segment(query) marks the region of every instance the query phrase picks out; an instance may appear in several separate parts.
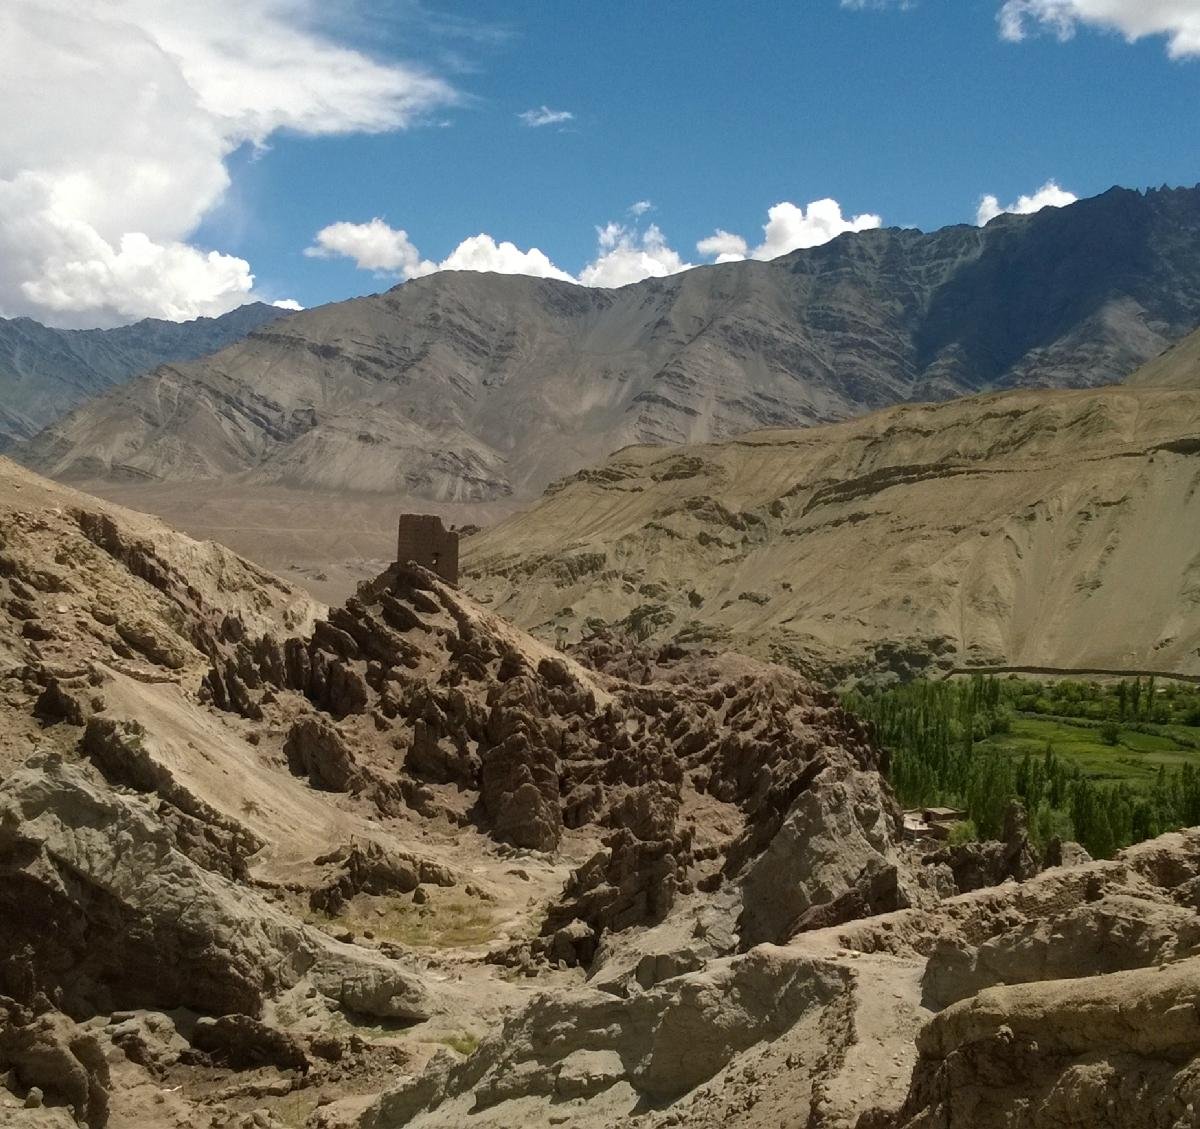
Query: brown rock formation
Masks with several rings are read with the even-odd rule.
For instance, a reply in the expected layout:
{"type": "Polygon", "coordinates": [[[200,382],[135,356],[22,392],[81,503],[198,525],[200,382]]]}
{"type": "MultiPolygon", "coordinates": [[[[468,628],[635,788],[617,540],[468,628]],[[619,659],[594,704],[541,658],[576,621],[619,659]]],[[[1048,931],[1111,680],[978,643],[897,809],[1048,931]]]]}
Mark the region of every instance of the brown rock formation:
{"type": "MultiPolygon", "coordinates": [[[[899,833],[895,807],[872,772],[879,758],[862,729],[827,698],[793,674],[746,660],[671,650],[638,654],[610,639],[594,638],[579,653],[596,671],[520,638],[423,569],[396,565],[317,627],[307,641],[244,640],[209,673],[204,684],[214,703],[256,719],[272,713],[277,691],[298,691],[314,711],[293,722],[285,748],[291,766],[319,787],[364,792],[386,810],[399,799],[422,812],[470,818],[497,840],[527,849],[552,853],[567,833],[593,829],[598,849],[570,878],[534,949],[563,959],[562,930],[576,920],[587,928],[580,952],[591,952],[602,933],[662,919],[681,895],[746,878],[747,895],[777,879],[756,877],[753,861],[771,848],[786,820],[807,804],[814,827],[847,805],[847,787],[865,831],[854,857],[820,863],[820,880],[773,926],[746,926],[745,942],[781,936],[797,913],[837,899],[892,866],[892,884],[835,912],[905,904],[890,856],[899,833]],[[363,691],[357,709],[348,714],[329,695],[330,670],[363,691]],[[701,809],[721,814],[712,827],[702,825],[701,809]],[[380,756],[379,745],[403,751],[402,758],[380,756]],[[604,672],[608,669],[636,675],[634,682],[604,672]],[[476,798],[464,806],[451,799],[454,794],[476,798]]],[[[776,847],[781,867],[811,857],[812,827],[776,847]]],[[[826,828],[830,856],[849,828],[826,828]]]]}

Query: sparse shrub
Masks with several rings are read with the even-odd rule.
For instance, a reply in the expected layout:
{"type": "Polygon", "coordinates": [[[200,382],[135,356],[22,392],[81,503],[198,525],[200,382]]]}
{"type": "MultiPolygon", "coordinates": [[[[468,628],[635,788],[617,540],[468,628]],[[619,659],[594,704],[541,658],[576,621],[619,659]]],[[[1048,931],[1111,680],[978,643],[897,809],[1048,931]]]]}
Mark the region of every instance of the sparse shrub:
{"type": "Polygon", "coordinates": [[[954,824],[950,829],[949,837],[947,841],[949,845],[954,846],[977,841],[979,837],[975,823],[969,819],[954,824]]]}
{"type": "Polygon", "coordinates": [[[465,1057],[470,1055],[477,1049],[480,1040],[474,1035],[468,1032],[460,1032],[460,1033],[444,1037],[438,1041],[465,1057]]]}

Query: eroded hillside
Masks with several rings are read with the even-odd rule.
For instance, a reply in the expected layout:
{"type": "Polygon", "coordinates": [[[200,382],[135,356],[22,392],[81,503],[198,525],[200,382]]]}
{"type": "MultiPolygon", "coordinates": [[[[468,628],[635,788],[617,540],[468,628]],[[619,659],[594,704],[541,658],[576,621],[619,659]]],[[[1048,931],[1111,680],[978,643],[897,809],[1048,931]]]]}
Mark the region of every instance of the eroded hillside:
{"type": "Polygon", "coordinates": [[[781,936],[813,906],[842,917],[861,904],[902,905],[897,813],[875,769],[878,755],[860,726],[797,676],[736,657],[680,655],[628,669],[626,653],[596,651],[588,668],[549,650],[418,571],[394,570],[329,618],[296,590],[227,553],[1,464],[0,639],[4,774],[0,787],[1,1065],[13,1068],[12,1086],[93,1125],[234,1124],[241,1115],[291,1119],[323,1102],[354,1113],[404,1070],[418,1070],[438,1046],[468,1047],[538,988],[575,985],[611,937],[677,915],[703,953],[733,952],[744,939],[781,936]],[[800,807],[841,815],[813,841],[810,875],[783,909],[755,891],[741,894],[800,807]]]}
{"type": "Polygon", "coordinates": [[[852,422],[803,430],[763,430],[721,443],[674,448],[635,447],[553,486],[536,506],[467,541],[464,580],[478,599],[544,638],[579,639],[602,621],[645,639],[702,639],[833,676],[880,667],[903,672],[976,666],[1136,669],[1200,673],[1200,558],[1192,531],[1200,525],[1200,382],[1185,384],[1175,389],[1138,386],[1055,393],[1020,392],[890,409],[852,422]]]}

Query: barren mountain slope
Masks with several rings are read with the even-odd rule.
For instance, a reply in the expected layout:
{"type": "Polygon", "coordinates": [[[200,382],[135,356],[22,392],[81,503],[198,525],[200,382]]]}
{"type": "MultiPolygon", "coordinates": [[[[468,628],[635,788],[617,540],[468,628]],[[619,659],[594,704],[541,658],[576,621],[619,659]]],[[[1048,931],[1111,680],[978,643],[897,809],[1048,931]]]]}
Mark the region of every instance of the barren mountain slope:
{"type": "Polygon", "coordinates": [[[255,301],[216,318],[199,318],[182,323],[151,319],[108,330],[66,330],[47,327],[28,318],[0,319],[0,450],[18,440],[28,438],[90,398],[99,395],[135,375],[169,362],[190,360],[222,349],[258,327],[285,315],[283,310],[255,301]]]}
{"type": "Polygon", "coordinates": [[[872,666],[909,668],[992,665],[1161,670],[1200,674],[1200,447],[1200,392],[1129,386],[1087,391],[1006,393],[935,405],[897,407],[848,423],[796,431],[764,430],[721,443],[677,448],[631,448],[552,487],[538,505],[467,541],[464,582],[488,605],[546,638],[581,636],[592,618],[629,627],[645,638],[706,638],[798,665],[845,671],[872,666]]]}
{"type": "Polygon", "coordinates": [[[1160,387],[1195,390],[1200,389],[1200,330],[1189,335],[1159,356],[1145,364],[1125,381],[1128,385],[1136,387],[1160,387]]]}
{"type": "Polygon", "coordinates": [[[532,497],[552,479],[597,461],[626,443],[703,442],[758,427],[826,422],[909,399],[935,399],[1014,385],[1090,386],[1118,380],[1200,323],[1200,189],[1137,193],[1116,189],[1071,207],[997,219],[982,230],[961,225],[930,234],[896,228],[852,235],[766,263],[746,262],[707,267],[610,291],[522,277],[443,272],[378,295],[302,313],[200,363],[166,367],[102,397],[46,432],[19,453],[28,465],[59,478],[174,483],[213,479],[234,483],[243,495],[265,485],[338,492],[376,491],[446,504],[532,497]]]}

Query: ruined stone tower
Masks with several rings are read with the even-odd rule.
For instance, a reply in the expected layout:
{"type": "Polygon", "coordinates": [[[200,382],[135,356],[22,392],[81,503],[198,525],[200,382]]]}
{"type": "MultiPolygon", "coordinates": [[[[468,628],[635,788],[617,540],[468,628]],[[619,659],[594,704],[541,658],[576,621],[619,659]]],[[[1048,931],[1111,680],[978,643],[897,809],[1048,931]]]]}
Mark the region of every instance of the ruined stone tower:
{"type": "Polygon", "coordinates": [[[413,562],[432,571],[449,583],[457,584],[459,561],[459,535],[455,530],[445,530],[441,519],[435,515],[421,514],[401,514],[398,526],[397,563],[413,562]]]}

